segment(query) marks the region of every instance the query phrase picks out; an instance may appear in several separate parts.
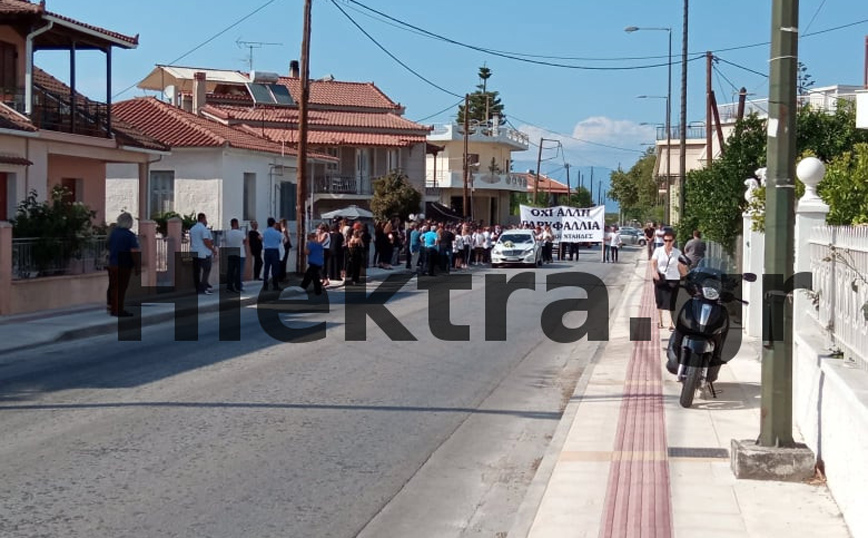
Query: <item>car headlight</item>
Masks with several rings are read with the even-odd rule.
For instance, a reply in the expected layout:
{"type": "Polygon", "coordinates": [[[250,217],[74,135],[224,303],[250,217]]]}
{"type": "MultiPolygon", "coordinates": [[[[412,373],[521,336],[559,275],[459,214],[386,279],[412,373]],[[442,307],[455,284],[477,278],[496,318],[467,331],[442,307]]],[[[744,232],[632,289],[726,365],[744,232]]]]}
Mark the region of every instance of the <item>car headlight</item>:
{"type": "Polygon", "coordinates": [[[526,255],[532,253],[533,249],[534,248],[530,247],[523,250],[523,255],[526,255]]]}
{"type": "Polygon", "coordinates": [[[721,285],[720,282],[714,279],[705,279],[701,284],[701,289],[703,297],[709,300],[718,300],[720,297],[720,289],[721,285]]]}

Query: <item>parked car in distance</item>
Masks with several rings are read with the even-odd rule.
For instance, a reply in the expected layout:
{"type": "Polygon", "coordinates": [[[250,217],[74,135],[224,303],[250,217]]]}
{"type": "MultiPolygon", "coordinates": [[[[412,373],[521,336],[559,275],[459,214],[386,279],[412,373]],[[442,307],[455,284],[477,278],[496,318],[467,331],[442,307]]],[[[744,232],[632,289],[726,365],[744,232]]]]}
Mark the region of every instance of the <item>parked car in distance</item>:
{"type": "Polygon", "coordinates": [[[537,266],[542,266],[542,245],[536,239],[532,230],[508,230],[502,234],[492,248],[491,257],[491,267],[498,267],[509,264],[515,264],[537,266]]]}
{"type": "Polygon", "coordinates": [[[647,242],[644,231],[633,227],[621,227],[619,231],[622,241],[626,245],[634,245],[645,246],[647,242]]]}

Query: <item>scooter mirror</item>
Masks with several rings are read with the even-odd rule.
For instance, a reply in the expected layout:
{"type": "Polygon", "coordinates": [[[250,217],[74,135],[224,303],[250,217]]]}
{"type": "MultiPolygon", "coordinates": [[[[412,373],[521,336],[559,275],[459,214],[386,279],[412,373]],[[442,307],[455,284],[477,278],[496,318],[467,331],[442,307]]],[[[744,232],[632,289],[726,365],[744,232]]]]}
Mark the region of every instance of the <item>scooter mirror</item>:
{"type": "Polygon", "coordinates": [[[755,282],[757,279],[757,275],[752,273],[744,273],[743,276],[743,280],[747,281],[748,282],[755,282]]]}

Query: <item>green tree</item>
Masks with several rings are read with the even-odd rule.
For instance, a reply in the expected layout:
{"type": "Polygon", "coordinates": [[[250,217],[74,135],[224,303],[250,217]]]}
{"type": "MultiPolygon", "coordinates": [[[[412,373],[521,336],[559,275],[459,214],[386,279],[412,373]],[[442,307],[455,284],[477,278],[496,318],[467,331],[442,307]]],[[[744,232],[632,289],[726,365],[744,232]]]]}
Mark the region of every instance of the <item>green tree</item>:
{"type": "Polygon", "coordinates": [[[609,198],[618,202],[624,219],[645,221],[654,213],[654,209],[658,204],[658,187],[654,177],[654,168],[656,157],[654,148],[649,148],[643,156],[626,172],[620,168],[610,174],[610,181],[609,198]]]}
{"type": "Polygon", "coordinates": [[[568,205],[575,207],[585,208],[593,206],[592,198],[589,190],[582,186],[580,186],[575,188],[572,194],[570,195],[568,205]]]}
{"type": "MultiPolygon", "coordinates": [[[[479,72],[480,84],[476,85],[477,90],[469,95],[468,105],[469,105],[468,119],[484,123],[488,122],[495,115],[499,116],[501,123],[505,122],[504,106],[499,97],[499,92],[495,91],[488,91],[487,86],[487,82],[493,72],[488,68],[484,66],[479,68],[479,72]]],[[[460,104],[458,110],[457,120],[459,124],[463,124],[464,120],[465,110],[464,104],[460,104]]]]}
{"type": "MultiPolygon", "coordinates": [[[[833,112],[809,106],[801,107],[798,112],[797,121],[797,150],[802,157],[814,156],[829,164],[854,149],[857,145],[868,143],[868,131],[855,128],[855,103],[839,99],[833,112]]],[[[859,212],[848,202],[849,198],[846,194],[849,187],[847,175],[833,174],[830,178],[827,171],[827,176],[821,183],[818,192],[825,202],[830,205],[829,223],[846,223],[858,220],[859,212]]],[[[765,189],[761,188],[756,191],[750,206],[754,213],[754,229],[762,231],[764,227],[765,189]]],[[[796,197],[800,197],[804,191],[804,185],[796,179],[796,197]]],[[[764,156],[755,167],[762,167],[765,160],[764,156]]]]}
{"type": "Polygon", "coordinates": [[[798,95],[807,95],[810,89],[815,83],[812,76],[807,71],[807,67],[799,60],[797,70],[797,87],[798,95]]]}
{"type": "Polygon", "coordinates": [[[830,207],[830,212],[827,218],[827,223],[835,225],[845,225],[868,224],[868,144],[860,143],[855,145],[852,151],[846,151],[831,161],[827,167],[825,176],[818,186],[818,193],[830,207]]]}
{"type": "Polygon", "coordinates": [[[732,253],[741,228],[742,213],[747,203],[744,199],[744,180],[752,176],[765,160],[766,148],[766,138],[765,121],[752,114],[736,123],[734,133],[728,138],[723,155],[706,168],[695,170],[688,173],[685,189],[685,213],[678,227],[678,238],[681,245],[688,240],[693,229],[699,229],[707,239],[717,242],[732,253]]]}
{"type": "Polygon", "coordinates": [[[373,195],[371,201],[371,209],[377,219],[385,219],[397,216],[406,221],[411,213],[418,213],[422,197],[421,193],[411,184],[406,174],[393,169],[392,172],[373,181],[373,195]]]}

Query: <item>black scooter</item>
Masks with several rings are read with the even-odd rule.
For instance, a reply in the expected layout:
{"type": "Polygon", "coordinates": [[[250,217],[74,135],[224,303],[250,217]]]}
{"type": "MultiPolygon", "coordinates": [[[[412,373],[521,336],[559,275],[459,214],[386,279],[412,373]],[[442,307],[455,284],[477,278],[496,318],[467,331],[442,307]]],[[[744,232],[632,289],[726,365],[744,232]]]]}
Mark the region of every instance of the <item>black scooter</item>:
{"type": "MultiPolygon", "coordinates": [[[[756,281],[756,275],[749,273],[733,277],[713,268],[696,267],[687,274],[680,286],[692,297],[680,310],[667,350],[667,370],[677,376],[682,385],[680,405],[685,408],[691,407],[697,389],[709,388],[712,396],[717,397],[713,384],[717,380],[720,367],[726,362],[722,357],[723,345],[730,326],[729,314],[725,304],[735,301],[748,305],[744,300],[735,297],[733,291],[738,285],[740,279],[750,282],[756,281]]],[[[689,260],[685,258],[681,262],[689,265],[689,260]]]]}

